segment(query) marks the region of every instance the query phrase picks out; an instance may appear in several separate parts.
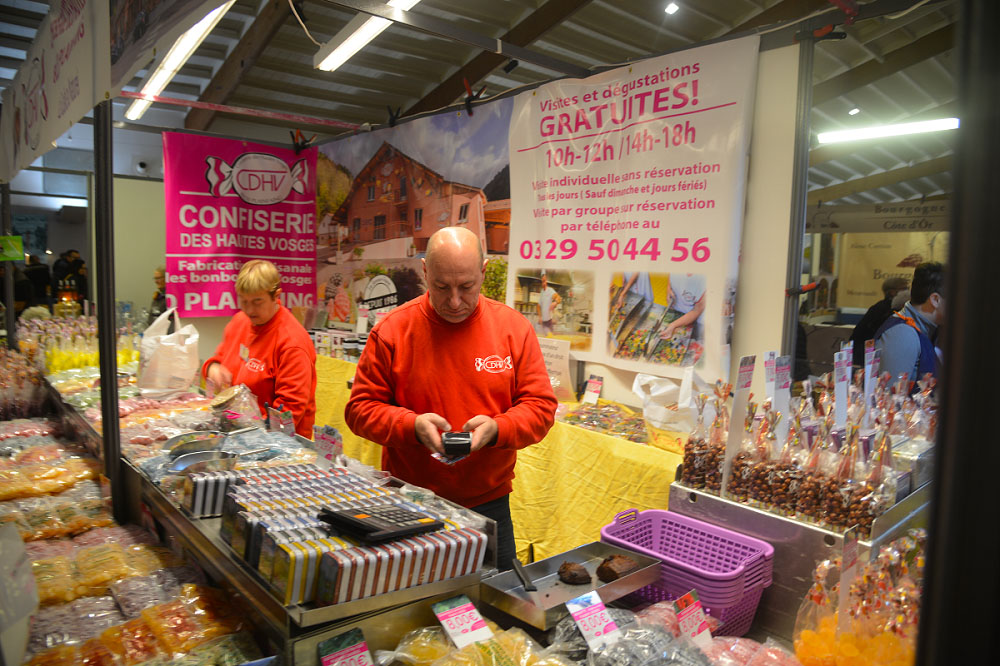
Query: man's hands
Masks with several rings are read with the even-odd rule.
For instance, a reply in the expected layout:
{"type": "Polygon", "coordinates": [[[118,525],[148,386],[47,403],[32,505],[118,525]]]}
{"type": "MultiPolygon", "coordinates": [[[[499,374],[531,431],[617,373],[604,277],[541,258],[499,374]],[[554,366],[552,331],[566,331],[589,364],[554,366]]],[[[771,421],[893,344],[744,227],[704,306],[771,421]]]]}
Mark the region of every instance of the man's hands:
{"type": "Polygon", "coordinates": [[[218,362],[214,362],[208,369],[206,377],[208,382],[218,391],[229,387],[232,383],[233,376],[229,369],[218,362]]]}
{"type": "MultiPolygon", "coordinates": [[[[433,453],[445,454],[441,438],[441,432],[451,431],[451,425],[441,416],[435,413],[425,413],[417,416],[415,422],[415,433],[418,440],[433,453]]],[[[471,451],[476,451],[495,442],[498,431],[497,422],[492,418],[485,415],[476,415],[462,426],[463,431],[472,433],[471,451]]]]}
{"type": "Polygon", "coordinates": [[[472,418],[463,425],[462,430],[466,432],[471,432],[472,436],[471,451],[476,451],[486,446],[493,444],[496,440],[498,429],[496,421],[492,418],[485,415],[477,415],[472,418]]]}
{"type": "Polygon", "coordinates": [[[440,434],[442,432],[451,430],[450,424],[441,416],[435,413],[425,413],[417,416],[415,422],[415,433],[418,440],[433,453],[445,454],[440,434]]]}

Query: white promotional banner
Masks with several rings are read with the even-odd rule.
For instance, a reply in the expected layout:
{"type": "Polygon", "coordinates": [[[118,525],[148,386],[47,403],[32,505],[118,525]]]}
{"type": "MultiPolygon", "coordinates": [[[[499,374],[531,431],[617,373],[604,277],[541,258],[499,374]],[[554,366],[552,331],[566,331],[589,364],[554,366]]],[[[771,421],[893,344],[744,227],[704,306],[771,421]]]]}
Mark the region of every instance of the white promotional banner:
{"type": "Polygon", "coordinates": [[[0,143],[3,147],[0,156],[0,180],[9,181],[13,176],[51,148],[54,141],[88,113],[97,103],[105,99],[109,89],[108,22],[107,3],[94,0],[52,0],[49,13],[40,25],[24,61],[11,84],[3,90],[0,120],[0,143]]]}
{"type": "Polygon", "coordinates": [[[510,130],[511,218],[507,303],[528,302],[537,307],[527,312],[540,335],[570,338],[575,358],[663,376],[682,376],[684,367],[693,365],[702,377],[727,377],[744,203],[747,158],[759,46],[758,37],[746,37],[651,59],[582,79],[556,81],[515,97],[510,130]]]}

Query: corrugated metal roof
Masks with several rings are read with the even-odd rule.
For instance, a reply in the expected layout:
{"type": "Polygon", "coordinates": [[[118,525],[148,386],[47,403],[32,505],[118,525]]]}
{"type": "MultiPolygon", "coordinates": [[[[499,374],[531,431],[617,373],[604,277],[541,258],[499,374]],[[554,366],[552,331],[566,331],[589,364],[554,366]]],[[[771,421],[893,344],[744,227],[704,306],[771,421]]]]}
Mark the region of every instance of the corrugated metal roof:
{"type": "MultiPolygon", "coordinates": [[[[356,124],[386,122],[387,106],[404,110],[437,108],[463,99],[462,74],[488,97],[558,77],[559,72],[523,61],[507,73],[505,57],[485,56],[481,48],[395,23],[335,72],[313,69],[313,54],[318,50],[289,11],[259,57],[232,87],[226,105],[300,114],[356,124]]],[[[642,58],[706,41],[761,23],[833,10],[827,0],[679,0],[680,12],[667,16],[664,0],[423,0],[411,10],[492,40],[500,39],[576,66],[591,69],[642,58]]],[[[813,72],[815,102],[810,125],[814,132],[956,115],[953,46],[956,2],[940,1],[914,2],[895,14],[837,27],[846,38],[818,43],[813,72]]],[[[839,203],[885,202],[943,195],[951,192],[950,162],[955,132],[876,141],[844,148],[814,147],[808,177],[811,198],[839,203]],[[900,176],[886,185],[886,173],[900,176]]],[[[238,0],[163,95],[191,99],[203,98],[211,80],[270,0],[238,0]]],[[[0,88],[9,84],[49,6],[37,0],[0,0],[0,88]]],[[[308,29],[321,44],[338,32],[357,13],[338,2],[307,0],[301,4],[308,29]]],[[[217,113],[213,130],[245,117],[217,113]]],[[[146,73],[143,69],[127,89],[136,89],[146,73]]],[[[268,121],[283,133],[292,123],[268,121]]]]}

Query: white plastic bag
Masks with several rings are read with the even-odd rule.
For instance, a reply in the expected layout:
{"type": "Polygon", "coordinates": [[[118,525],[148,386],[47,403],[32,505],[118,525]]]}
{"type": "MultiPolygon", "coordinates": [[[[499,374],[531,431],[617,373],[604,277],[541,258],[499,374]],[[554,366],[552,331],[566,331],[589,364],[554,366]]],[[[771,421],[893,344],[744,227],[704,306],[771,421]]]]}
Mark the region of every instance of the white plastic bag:
{"type": "Polygon", "coordinates": [[[693,399],[694,377],[693,368],[687,367],[680,384],[673,380],[641,373],[636,374],[631,391],[642,401],[644,419],[653,427],[676,432],[688,432],[693,428],[697,415],[693,399]]]}
{"type": "Polygon", "coordinates": [[[180,319],[176,314],[176,308],[170,308],[158,317],[145,331],[140,343],[140,359],[137,384],[143,396],[155,398],[163,398],[187,391],[195,380],[200,368],[198,343],[199,334],[195,326],[190,324],[182,327],[180,319]],[[172,318],[174,322],[174,333],[168,333],[172,318]]]}

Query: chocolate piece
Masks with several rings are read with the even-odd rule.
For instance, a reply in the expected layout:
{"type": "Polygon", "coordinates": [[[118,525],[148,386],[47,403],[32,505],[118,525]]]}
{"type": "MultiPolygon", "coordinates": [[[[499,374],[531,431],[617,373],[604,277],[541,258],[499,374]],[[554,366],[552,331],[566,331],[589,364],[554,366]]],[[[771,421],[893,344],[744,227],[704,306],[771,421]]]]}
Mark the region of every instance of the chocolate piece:
{"type": "Polygon", "coordinates": [[[562,563],[558,570],[558,574],[561,581],[571,585],[581,585],[591,583],[592,579],[589,573],[581,564],[567,561],[562,563]]]}
{"type": "Polygon", "coordinates": [[[607,583],[616,580],[629,573],[638,567],[638,563],[630,557],[619,555],[612,555],[605,559],[597,569],[597,575],[600,580],[607,583]]]}

